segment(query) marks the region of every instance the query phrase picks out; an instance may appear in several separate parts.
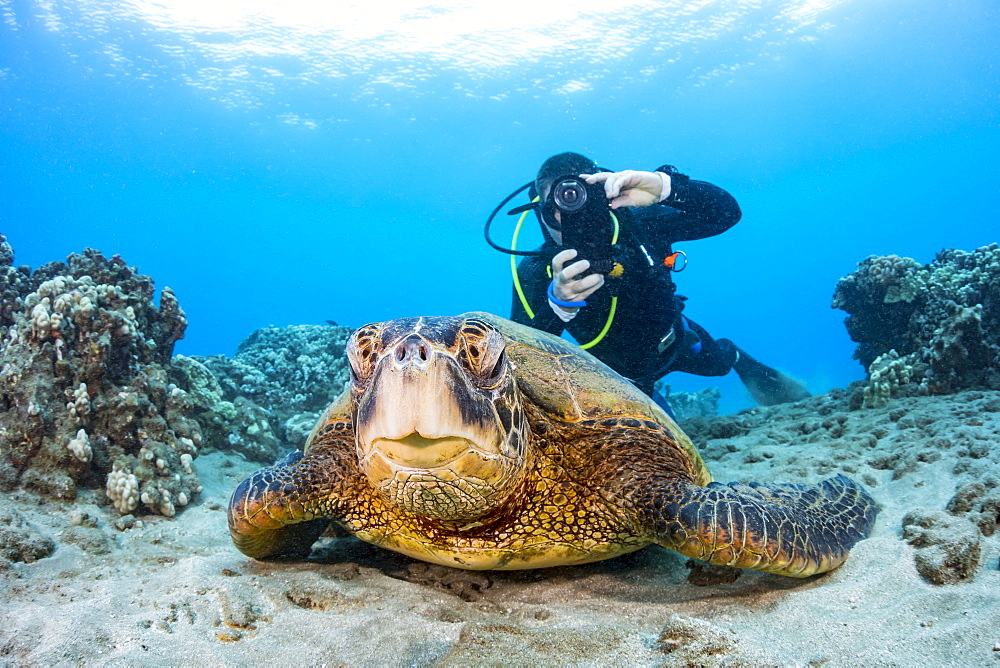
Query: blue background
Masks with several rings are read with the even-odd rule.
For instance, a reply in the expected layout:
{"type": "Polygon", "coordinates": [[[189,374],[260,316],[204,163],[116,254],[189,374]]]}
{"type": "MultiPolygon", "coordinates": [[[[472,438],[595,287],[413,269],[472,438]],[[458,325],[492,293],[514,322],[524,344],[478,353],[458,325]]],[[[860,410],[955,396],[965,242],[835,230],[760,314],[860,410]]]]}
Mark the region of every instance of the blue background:
{"type": "MultiPolygon", "coordinates": [[[[651,169],[666,162],[734,193],[744,212],[742,223],[722,236],[681,245],[691,264],[677,279],[691,318],[822,391],[864,377],[842,323],[844,314],[829,307],[835,284],[869,254],[900,254],[928,263],[941,248],[971,249],[998,241],[1000,125],[1000,23],[995,2],[711,2],[691,7],[682,2],[577,3],[545,16],[508,8],[411,2],[354,4],[334,13],[313,2],[286,2],[280,22],[250,1],[237,22],[211,15],[216,3],[78,2],[0,0],[0,228],[16,251],[15,263],[36,266],[91,246],[124,259],[175,291],[191,322],[179,354],[229,354],[257,326],[336,322],[352,326],[397,316],[483,310],[510,313],[509,261],[482,241],[482,223],[499,200],[532,177],[542,159],[566,149],[585,153],[611,169],[651,169]]],[[[669,381],[676,391],[721,386],[725,412],[751,405],[736,378],[708,379],[673,374],[669,381]]],[[[495,235],[509,241],[509,220],[503,220],[495,235]]]]}

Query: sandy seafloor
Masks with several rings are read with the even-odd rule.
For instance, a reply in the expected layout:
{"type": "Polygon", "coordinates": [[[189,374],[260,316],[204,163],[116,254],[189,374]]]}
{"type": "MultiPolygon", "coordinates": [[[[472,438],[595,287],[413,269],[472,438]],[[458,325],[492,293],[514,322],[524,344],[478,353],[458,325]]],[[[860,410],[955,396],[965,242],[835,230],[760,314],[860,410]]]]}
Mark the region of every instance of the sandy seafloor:
{"type": "Polygon", "coordinates": [[[51,536],[58,545],[50,557],[0,568],[0,662],[9,665],[484,665],[973,665],[1000,664],[1000,579],[998,534],[981,537],[982,554],[974,578],[957,585],[933,585],[921,577],[915,566],[916,549],[902,538],[902,517],[912,510],[942,511],[960,485],[1000,473],[1000,392],[968,392],[948,397],[899,399],[880,409],[847,411],[844,390],[790,405],[747,411],[690,427],[717,480],[813,482],[842,471],[867,484],[881,508],[873,536],[858,545],[845,565],[831,573],[802,580],[741,570],[734,581],[702,586],[689,583],[689,560],[658,546],[592,565],[517,572],[467,572],[426,565],[350,538],[322,538],[308,563],[258,563],[233,549],[226,528],[226,504],[233,487],[258,465],[224,453],[205,454],[195,462],[205,490],[199,499],[175,518],[142,517],[142,526],[119,532],[99,492],[87,492],[74,503],[58,504],[24,494],[0,496],[5,514],[20,512],[30,523],[28,530],[51,536]]]}

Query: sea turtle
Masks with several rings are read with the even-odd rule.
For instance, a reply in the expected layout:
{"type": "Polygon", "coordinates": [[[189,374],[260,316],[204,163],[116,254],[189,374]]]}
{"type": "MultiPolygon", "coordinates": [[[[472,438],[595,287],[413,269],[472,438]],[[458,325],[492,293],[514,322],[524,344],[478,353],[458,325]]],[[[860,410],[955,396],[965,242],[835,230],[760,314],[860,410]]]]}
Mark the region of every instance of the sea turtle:
{"type": "Polygon", "coordinates": [[[665,413],[634,386],[586,352],[564,340],[486,313],[470,313],[457,316],[404,318],[360,327],[347,343],[351,385],[322,415],[303,449],[245,479],[234,492],[229,507],[230,534],[238,549],[252,558],[303,556],[332,520],[365,541],[427,561],[467,569],[521,569],[593,562],[632,551],[654,543],[710,563],[804,577],[833,569],[845,561],[852,546],[869,534],[877,512],[872,497],[842,474],[816,485],[715,483],[691,441],[665,413]]]}

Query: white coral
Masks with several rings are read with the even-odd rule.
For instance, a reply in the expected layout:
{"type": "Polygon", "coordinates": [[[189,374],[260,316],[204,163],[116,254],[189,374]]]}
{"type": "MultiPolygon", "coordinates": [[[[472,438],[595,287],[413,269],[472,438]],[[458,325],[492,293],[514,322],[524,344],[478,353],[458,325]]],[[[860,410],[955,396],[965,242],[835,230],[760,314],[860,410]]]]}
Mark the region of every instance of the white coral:
{"type": "Polygon", "coordinates": [[[146,491],[142,492],[141,498],[143,503],[150,508],[158,511],[165,516],[172,517],[176,514],[176,509],[171,499],[170,492],[162,487],[152,488],[147,486],[146,491]]]}
{"type": "Polygon", "coordinates": [[[98,296],[98,291],[91,277],[85,275],[79,279],[59,276],[41,284],[36,291],[25,297],[25,304],[32,322],[32,334],[37,340],[42,341],[63,336],[62,329],[64,322],[74,321],[78,326],[86,324],[93,316],[93,312],[98,296]]]}
{"type": "Polygon", "coordinates": [[[53,304],[53,309],[56,313],[61,314],[67,313],[72,310],[74,301],[72,293],[64,293],[56,297],[53,304]]]}
{"type": "Polygon", "coordinates": [[[159,506],[159,510],[164,516],[173,517],[176,513],[176,509],[171,500],[170,492],[166,490],[162,490],[161,494],[161,498],[159,506]]]}
{"type": "Polygon", "coordinates": [[[78,423],[82,422],[84,417],[90,412],[90,405],[88,388],[86,383],[81,382],[77,389],[73,391],[73,401],[67,403],[67,408],[72,416],[78,423]]]}
{"type": "Polygon", "coordinates": [[[925,289],[928,281],[927,271],[918,262],[911,258],[896,255],[876,256],[872,255],[867,258],[869,278],[881,286],[885,290],[884,303],[911,302],[925,289]]]}
{"type": "Polygon", "coordinates": [[[35,338],[41,341],[47,340],[51,332],[51,319],[49,309],[50,302],[48,296],[39,303],[34,306],[31,311],[32,327],[32,333],[35,338]]]}
{"type": "Polygon", "coordinates": [[[131,306],[127,306],[124,312],[124,317],[120,325],[117,330],[117,334],[122,337],[133,338],[137,336],[139,329],[134,308],[131,306]]]}
{"type": "Polygon", "coordinates": [[[872,363],[869,368],[870,377],[868,386],[864,389],[862,407],[867,408],[875,408],[885,405],[895,393],[898,388],[916,380],[914,371],[912,367],[913,355],[900,357],[895,349],[891,349],[888,353],[878,356],[872,363]]]}
{"type": "MultiPolygon", "coordinates": [[[[183,436],[180,436],[177,441],[181,444],[181,452],[190,453],[193,455],[197,455],[198,449],[194,439],[183,436]]],[[[197,432],[193,436],[197,439],[199,435],[197,432]]]]}
{"type": "Polygon", "coordinates": [[[80,461],[88,464],[92,459],[93,453],[87,432],[83,429],[79,429],[75,438],[68,442],[67,447],[74,457],[80,461]]]}
{"type": "Polygon", "coordinates": [[[139,499],[138,484],[136,476],[127,469],[123,469],[117,463],[109,474],[106,485],[106,494],[120,513],[124,515],[129,513],[137,507],[139,499]]]}

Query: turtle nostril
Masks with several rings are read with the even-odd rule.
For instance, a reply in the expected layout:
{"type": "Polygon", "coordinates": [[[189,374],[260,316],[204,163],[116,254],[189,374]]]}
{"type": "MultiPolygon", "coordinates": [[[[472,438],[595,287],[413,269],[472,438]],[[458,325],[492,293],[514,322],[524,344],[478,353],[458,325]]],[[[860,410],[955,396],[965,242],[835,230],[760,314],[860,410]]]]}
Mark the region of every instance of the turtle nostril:
{"type": "Polygon", "coordinates": [[[394,355],[397,363],[402,364],[413,363],[423,365],[430,359],[430,351],[425,340],[418,335],[413,334],[398,344],[394,355]]]}

